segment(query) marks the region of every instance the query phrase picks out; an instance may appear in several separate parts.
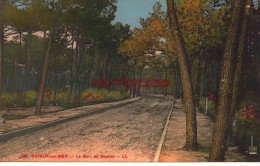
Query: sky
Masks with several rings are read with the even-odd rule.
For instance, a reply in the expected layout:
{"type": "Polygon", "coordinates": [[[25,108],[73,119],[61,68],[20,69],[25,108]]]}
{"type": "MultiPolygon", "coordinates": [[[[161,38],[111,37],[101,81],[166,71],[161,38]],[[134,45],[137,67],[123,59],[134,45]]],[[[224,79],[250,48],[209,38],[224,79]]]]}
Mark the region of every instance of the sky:
{"type": "Polygon", "coordinates": [[[166,0],[118,0],[117,5],[117,10],[116,17],[114,22],[120,22],[124,24],[129,24],[131,27],[132,30],[135,26],[136,27],[140,28],[140,24],[139,22],[140,18],[146,18],[149,16],[149,12],[150,12],[154,11],[152,10],[155,3],[159,1],[163,6],[163,11],[166,11],[166,0]]]}

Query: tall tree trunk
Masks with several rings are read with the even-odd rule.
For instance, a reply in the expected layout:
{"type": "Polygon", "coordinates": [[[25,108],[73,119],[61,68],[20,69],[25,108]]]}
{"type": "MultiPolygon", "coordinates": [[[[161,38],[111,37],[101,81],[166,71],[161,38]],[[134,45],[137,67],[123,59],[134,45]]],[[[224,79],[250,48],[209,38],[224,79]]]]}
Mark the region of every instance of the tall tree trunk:
{"type": "Polygon", "coordinates": [[[52,32],[50,32],[50,36],[48,44],[48,46],[45,56],[43,67],[41,81],[38,93],[36,107],[35,114],[38,115],[41,113],[41,108],[44,95],[45,86],[46,82],[46,80],[48,69],[49,60],[51,51],[52,41],[52,32]]]}
{"type": "Polygon", "coordinates": [[[12,71],[10,77],[9,92],[10,93],[15,92],[15,82],[16,70],[16,66],[15,62],[12,62],[12,71]]]}
{"type": "Polygon", "coordinates": [[[192,87],[191,82],[190,67],[188,64],[188,57],[186,52],[185,47],[184,41],[181,33],[179,25],[176,11],[175,4],[173,0],[167,0],[167,4],[169,19],[172,35],[174,36],[175,40],[175,49],[177,50],[177,54],[180,68],[182,84],[184,94],[184,98],[186,115],[186,143],[185,148],[189,149],[193,149],[197,144],[197,130],[196,113],[194,99],[192,87]]]}
{"type": "MultiPolygon", "coordinates": [[[[164,90],[164,95],[167,96],[168,94],[168,88],[165,87],[164,90]]],[[[168,70],[169,69],[165,68],[166,75],[165,73],[165,79],[169,79],[167,78],[168,76],[168,70]]]]}
{"type": "MultiPolygon", "coordinates": [[[[140,91],[140,86],[138,84],[138,86],[137,89],[138,87],[137,92],[137,97],[140,97],[141,96],[140,91]]],[[[141,79],[143,70],[143,68],[141,68],[140,74],[138,79],[141,79]]]]}
{"type": "Polygon", "coordinates": [[[24,99],[26,95],[26,91],[29,86],[30,88],[30,83],[29,85],[30,79],[31,63],[31,52],[32,36],[32,30],[29,30],[28,33],[27,37],[26,52],[26,58],[25,75],[24,80],[22,88],[22,90],[19,101],[20,104],[23,104],[24,99]]]}
{"type": "MultiPolygon", "coordinates": [[[[136,78],[136,72],[135,65],[133,65],[133,80],[137,79],[136,78]]],[[[133,89],[133,96],[135,99],[136,95],[136,86],[134,86],[133,89]]]]}
{"type": "Polygon", "coordinates": [[[54,97],[53,106],[56,106],[57,104],[57,94],[59,82],[59,71],[58,71],[60,59],[60,55],[59,53],[57,57],[55,57],[55,71],[54,75],[55,73],[55,77],[54,80],[55,78],[54,85],[54,97]]]}
{"type": "Polygon", "coordinates": [[[82,58],[84,51],[85,44],[84,39],[81,39],[79,50],[79,52],[77,53],[79,53],[76,65],[76,67],[74,81],[73,81],[74,83],[72,87],[72,98],[74,103],[79,102],[81,102],[77,99],[79,99],[80,91],[79,83],[80,79],[79,80],[80,74],[80,69],[82,58]]]}
{"type": "Polygon", "coordinates": [[[251,6],[252,0],[246,0],[245,11],[243,16],[243,20],[240,39],[239,40],[239,45],[237,61],[235,74],[234,79],[234,83],[233,87],[231,104],[228,128],[227,130],[227,134],[230,136],[232,136],[232,123],[234,119],[236,108],[237,110],[238,101],[240,90],[240,86],[241,76],[243,61],[245,58],[248,44],[247,40],[248,34],[248,28],[250,13],[251,6]]]}
{"type": "Polygon", "coordinates": [[[73,91],[74,81],[75,73],[74,75],[76,68],[75,70],[76,66],[76,62],[78,57],[79,45],[79,36],[80,31],[78,30],[76,38],[76,46],[75,50],[76,52],[74,55],[74,49],[73,51],[74,47],[73,48],[74,44],[74,40],[72,43],[72,55],[73,61],[71,73],[70,78],[71,78],[70,81],[70,86],[69,93],[66,99],[65,103],[67,104],[71,102],[71,98],[73,91]]]}
{"type": "MultiPolygon", "coordinates": [[[[201,70],[203,71],[200,76],[200,83],[199,88],[200,86],[198,93],[199,101],[200,101],[204,100],[203,99],[205,83],[205,79],[206,67],[206,62],[201,62],[201,70]]],[[[198,108],[201,112],[203,109],[201,103],[201,101],[199,104],[199,108],[198,108]]]]}
{"type": "Polygon", "coordinates": [[[219,100],[218,111],[218,115],[214,130],[212,145],[209,161],[214,161],[212,162],[220,161],[224,161],[225,149],[225,145],[227,138],[226,132],[228,125],[229,121],[230,105],[232,96],[232,92],[234,73],[234,69],[235,65],[237,44],[240,28],[241,17],[243,12],[243,9],[245,5],[245,0],[234,0],[234,9],[232,13],[231,23],[229,28],[224,56],[224,59],[222,72],[222,76],[220,88],[219,100]]]}
{"type": "Polygon", "coordinates": [[[201,58],[199,58],[198,68],[197,69],[197,73],[195,85],[196,89],[195,87],[195,96],[196,94],[198,98],[199,97],[201,85],[201,80],[202,76],[200,75],[202,75],[201,70],[202,72],[202,65],[201,58]]]}
{"type": "MultiPolygon", "coordinates": [[[[119,77],[122,78],[128,78],[130,74],[131,77],[130,66],[131,65],[128,65],[127,70],[125,77],[119,77]]],[[[131,87],[127,88],[129,87],[124,87],[126,92],[129,88],[130,92],[130,97],[131,95],[131,87]]]]}
{"type": "Polygon", "coordinates": [[[0,0],[0,96],[2,92],[2,75],[3,59],[3,55],[4,39],[4,20],[5,0],[0,0]]]}

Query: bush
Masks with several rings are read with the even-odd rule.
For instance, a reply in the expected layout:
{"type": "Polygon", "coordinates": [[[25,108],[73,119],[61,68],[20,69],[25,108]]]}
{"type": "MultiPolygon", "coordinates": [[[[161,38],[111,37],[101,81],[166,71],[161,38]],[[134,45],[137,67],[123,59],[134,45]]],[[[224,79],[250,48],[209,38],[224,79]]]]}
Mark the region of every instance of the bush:
{"type": "Polygon", "coordinates": [[[260,143],[260,114],[259,103],[257,100],[257,98],[252,95],[248,94],[251,96],[246,95],[244,101],[240,104],[240,108],[237,112],[235,116],[236,123],[236,127],[233,140],[239,145],[239,149],[243,151],[247,151],[249,146],[250,146],[250,136],[254,136],[255,139],[254,143],[259,149],[260,143]]]}
{"type": "Polygon", "coordinates": [[[63,105],[66,101],[67,97],[69,93],[69,89],[65,90],[67,91],[58,90],[60,91],[58,92],[56,98],[57,102],[59,105],[63,105]]]}
{"type": "Polygon", "coordinates": [[[214,120],[216,120],[217,116],[217,109],[215,101],[211,100],[209,100],[209,106],[208,115],[214,120]]]}
{"type": "Polygon", "coordinates": [[[35,105],[37,97],[37,92],[35,91],[29,91],[25,93],[27,94],[26,95],[24,101],[24,105],[28,107],[31,106],[35,105]]]}
{"type": "Polygon", "coordinates": [[[107,101],[113,99],[111,100],[116,100],[121,99],[127,97],[130,93],[130,91],[128,91],[126,92],[119,89],[117,90],[110,90],[110,91],[103,89],[88,89],[84,91],[83,91],[81,95],[81,98],[83,102],[94,101],[107,101]]]}
{"type": "MultiPolygon", "coordinates": [[[[130,91],[124,91],[120,89],[114,90],[109,91],[105,89],[88,89],[84,91],[80,94],[81,99],[79,103],[77,103],[77,107],[84,103],[89,102],[88,104],[93,103],[104,101],[108,101],[122,99],[126,97],[130,94],[130,91]]],[[[19,103],[20,95],[22,94],[16,93],[11,94],[7,93],[3,93],[0,97],[0,107],[5,107],[3,108],[12,107],[16,107],[19,103]]],[[[22,106],[28,107],[35,106],[37,98],[37,92],[35,91],[27,91],[25,95],[22,106]]],[[[57,93],[56,100],[57,104],[61,105],[65,105],[65,103],[69,93],[69,88],[64,91],[60,89],[57,93]]],[[[43,103],[48,104],[48,103],[52,103],[54,100],[54,90],[49,88],[47,88],[44,94],[43,103]]]]}
{"type": "Polygon", "coordinates": [[[106,100],[108,98],[108,94],[107,90],[101,89],[102,90],[94,89],[90,89],[83,91],[81,95],[81,98],[83,102],[94,101],[102,100],[106,100]]]}
{"type": "Polygon", "coordinates": [[[0,106],[3,107],[10,107],[11,105],[10,94],[8,93],[2,93],[4,94],[0,95],[0,106]]]}
{"type": "Polygon", "coordinates": [[[54,100],[54,90],[49,88],[46,88],[45,93],[44,91],[44,95],[43,102],[46,103],[52,103],[54,100]]]}
{"type": "Polygon", "coordinates": [[[109,93],[109,97],[112,99],[118,99],[122,97],[123,97],[119,91],[116,91],[114,90],[109,93]]]}

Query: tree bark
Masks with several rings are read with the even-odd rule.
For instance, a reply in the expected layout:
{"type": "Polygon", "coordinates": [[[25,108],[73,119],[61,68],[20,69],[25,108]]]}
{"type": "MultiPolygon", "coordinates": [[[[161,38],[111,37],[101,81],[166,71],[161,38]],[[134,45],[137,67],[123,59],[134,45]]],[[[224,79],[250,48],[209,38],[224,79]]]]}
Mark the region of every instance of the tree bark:
{"type": "Polygon", "coordinates": [[[57,57],[55,57],[55,70],[54,74],[55,76],[54,80],[55,78],[54,85],[54,95],[53,106],[56,106],[57,104],[57,94],[59,82],[59,71],[58,71],[60,59],[60,55],[59,53],[57,57]]]}
{"type": "Polygon", "coordinates": [[[209,161],[215,162],[218,161],[224,161],[225,149],[225,145],[227,138],[226,130],[228,126],[229,120],[230,106],[232,95],[232,91],[235,65],[237,44],[240,29],[241,17],[243,12],[243,8],[245,4],[245,0],[234,0],[234,9],[232,13],[231,23],[228,32],[227,41],[224,55],[224,59],[222,72],[222,76],[219,95],[218,116],[215,124],[212,142],[212,147],[211,149],[209,161]]]}
{"type": "Polygon", "coordinates": [[[201,87],[201,80],[202,76],[200,75],[202,75],[201,70],[202,72],[202,65],[201,58],[199,58],[199,62],[198,65],[196,78],[195,85],[195,95],[199,96],[201,87]]]}
{"type": "Polygon", "coordinates": [[[190,149],[194,149],[197,145],[197,130],[196,113],[194,99],[192,87],[191,82],[190,66],[188,64],[188,57],[185,48],[184,40],[182,36],[178,21],[175,5],[174,1],[172,0],[167,0],[167,4],[169,19],[172,35],[174,36],[175,40],[175,50],[176,48],[179,63],[181,75],[182,84],[184,95],[184,100],[186,115],[186,141],[185,148],[190,149]]]}
{"type": "MultiPolygon", "coordinates": [[[[137,91],[137,97],[140,97],[141,96],[140,91],[140,86],[138,84],[137,91]]],[[[141,79],[143,70],[143,68],[141,68],[139,76],[139,79],[141,79]]]]}
{"type": "Polygon", "coordinates": [[[52,32],[50,32],[50,36],[48,44],[48,46],[45,56],[43,67],[41,81],[38,93],[36,107],[35,114],[38,115],[41,113],[41,108],[44,95],[45,86],[46,82],[46,80],[48,69],[49,59],[51,51],[52,41],[52,32]]]}
{"type": "Polygon", "coordinates": [[[19,103],[23,105],[24,97],[25,99],[27,87],[31,87],[29,86],[28,85],[30,81],[30,77],[31,65],[31,52],[32,36],[32,30],[29,30],[28,33],[27,37],[26,50],[26,58],[25,75],[24,80],[22,88],[22,91],[20,96],[19,103]]]}
{"type": "Polygon", "coordinates": [[[78,100],[79,94],[79,88],[80,84],[79,86],[80,69],[82,58],[84,51],[85,43],[84,39],[80,39],[81,41],[80,40],[80,45],[78,53],[79,54],[78,57],[76,64],[75,72],[74,76],[73,85],[71,90],[72,102],[77,103],[81,102],[78,100]]]}
{"type": "Polygon", "coordinates": [[[3,55],[4,39],[4,17],[5,19],[4,15],[5,5],[5,0],[0,0],[0,96],[2,92],[2,75],[3,59],[3,55]]]}
{"type": "MultiPolygon", "coordinates": [[[[165,87],[164,90],[164,95],[167,96],[168,94],[168,88],[165,87]]],[[[168,70],[169,69],[165,68],[165,73],[166,71],[165,78],[165,79],[169,79],[167,78],[168,76],[168,70]]],[[[163,87],[162,86],[162,88],[163,88],[163,87]]]]}
{"type": "Polygon", "coordinates": [[[67,104],[71,102],[71,97],[74,84],[74,76],[76,65],[77,58],[78,54],[79,46],[79,36],[80,31],[78,30],[76,38],[76,46],[75,50],[76,52],[74,55],[74,41],[73,39],[72,46],[72,59],[73,57],[72,68],[70,78],[70,86],[69,93],[66,99],[65,103],[67,104]]]}
{"type": "MultiPolygon", "coordinates": [[[[133,65],[133,72],[132,70],[133,74],[133,80],[137,79],[136,78],[136,72],[135,65],[133,65]]],[[[136,86],[134,86],[133,89],[133,96],[135,99],[136,95],[136,86]]]]}
{"type": "Polygon", "coordinates": [[[227,131],[227,135],[232,136],[232,123],[234,119],[236,109],[237,109],[239,95],[240,93],[240,85],[242,68],[243,62],[245,58],[248,44],[247,40],[248,34],[248,28],[251,6],[252,0],[246,0],[245,11],[243,16],[243,20],[240,39],[239,38],[238,54],[236,68],[234,79],[234,83],[233,87],[231,105],[230,111],[229,122],[227,131]]]}

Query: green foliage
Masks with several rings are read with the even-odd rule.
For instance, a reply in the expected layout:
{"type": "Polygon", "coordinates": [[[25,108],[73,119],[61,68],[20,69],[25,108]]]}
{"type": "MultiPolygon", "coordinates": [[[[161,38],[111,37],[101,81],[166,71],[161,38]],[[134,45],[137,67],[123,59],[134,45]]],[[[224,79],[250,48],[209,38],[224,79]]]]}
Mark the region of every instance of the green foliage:
{"type": "Polygon", "coordinates": [[[29,116],[23,115],[5,115],[6,120],[14,120],[23,119],[29,116]]]}
{"type": "Polygon", "coordinates": [[[208,111],[208,115],[214,120],[216,120],[217,116],[217,109],[216,104],[212,101],[210,99],[209,103],[209,107],[210,109],[208,111]]]}
{"type": "Polygon", "coordinates": [[[66,89],[65,91],[61,90],[59,90],[59,92],[57,94],[57,98],[56,101],[57,99],[57,104],[62,105],[66,102],[67,97],[69,93],[69,90],[71,89],[66,89]]]}
{"type": "Polygon", "coordinates": [[[8,93],[2,93],[4,94],[0,95],[0,107],[9,107],[11,103],[10,100],[10,94],[8,93]]]}
{"type": "Polygon", "coordinates": [[[132,36],[127,40],[121,44],[119,51],[125,53],[131,61],[131,62],[135,62],[138,68],[143,68],[146,64],[157,70],[162,70],[162,68],[167,68],[172,67],[173,63],[175,59],[169,52],[173,52],[173,42],[172,38],[170,34],[168,22],[166,18],[166,13],[161,11],[162,6],[160,2],[158,2],[154,5],[153,10],[154,10],[147,19],[141,19],[139,23],[143,26],[139,29],[134,29],[132,36]],[[156,51],[161,51],[166,54],[170,56],[159,56],[147,57],[147,54],[154,55],[156,54],[156,51]]]}
{"type": "MultiPolygon", "coordinates": [[[[208,109],[207,113],[208,111],[208,116],[212,118],[214,120],[216,120],[217,116],[217,107],[215,102],[211,100],[208,101],[209,107],[208,105],[208,109]]],[[[202,109],[201,111],[205,112],[206,108],[206,100],[204,99],[199,101],[200,107],[202,109]]]]}
{"type": "Polygon", "coordinates": [[[254,111],[258,114],[258,118],[255,117],[251,114],[253,113],[245,114],[248,116],[245,116],[243,109],[246,109],[242,107],[238,113],[237,112],[235,117],[236,123],[236,129],[234,134],[234,138],[233,138],[238,145],[240,150],[244,151],[248,150],[248,148],[251,144],[250,145],[250,140],[251,136],[254,136],[255,140],[256,140],[254,144],[256,147],[256,145],[259,146],[260,134],[260,120],[259,115],[260,113],[259,108],[259,104],[254,111]]]}
{"type": "Polygon", "coordinates": [[[83,91],[81,95],[82,100],[83,102],[96,101],[116,100],[121,99],[128,97],[128,96],[130,92],[120,89],[113,90],[99,89],[88,89],[84,91],[83,91]]]}
{"type": "Polygon", "coordinates": [[[226,13],[229,8],[227,6],[223,5],[217,9],[210,6],[211,0],[180,0],[177,5],[178,15],[182,33],[185,41],[185,45],[187,49],[187,51],[190,55],[196,53],[202,47],[205,49],[209,49],[213,46],[214,47],[222,43],[225,38],[226,30],[226,23],[224,19],[226,17],[226,13]]]}
{"type": "MultiPolygon", "coordinates": [[[[7,108],[20,106],[17,104],[19,103],[19,99],[21,94],[17,93],[11,93],[13,94],[7,93],[3,93],[0,97],[0,107],[2,107],[7,108]]],[[[23,106],[28,107],[34,106],[36,101],[37,93],[38,92],[32,91],[28,91],[25,96],[23,106]]]]}
{"type": "Polygon", "coordinates": [[[25,93],[27,94],[26,95],[24,101],[24,105],[28,107],[31,106],[35,105],[37,96],[37,92],[35,91],[29,91],[25,93]]]}
{"type": "Polygon", "coordinates": [[[243,136],[243,135],[247,136],[256,135],[260,135],[258,134],[260,131],[260,120],[258,119],[248,119],[243,116],[239,113],[237,113],[235,117],[235,118],[237,121],[237,127],[239,128],[238,133],[239,135],[243,136]]]}
{"type": "Polygon", "coordinates": [[[246,93],[248,94],[245,94],[244,100],[241,102],[238,108],[240,109],[236,111],[235,120],[237,121],[238,135],[242,136],[241,137],[245,136],[249,136],[254,135],[260,136],[260,118],[258,117],[260,113],[260,110],[259,99],[255,97],[259,94],[250,93],[246,93]],[[253,106],[253,110],[251,109],[253,106]],[[253,111],[254,113],[250,112],[253,111]]]}

